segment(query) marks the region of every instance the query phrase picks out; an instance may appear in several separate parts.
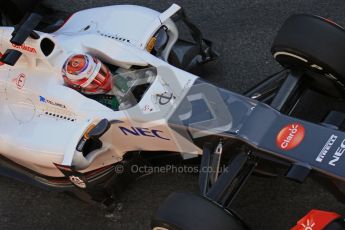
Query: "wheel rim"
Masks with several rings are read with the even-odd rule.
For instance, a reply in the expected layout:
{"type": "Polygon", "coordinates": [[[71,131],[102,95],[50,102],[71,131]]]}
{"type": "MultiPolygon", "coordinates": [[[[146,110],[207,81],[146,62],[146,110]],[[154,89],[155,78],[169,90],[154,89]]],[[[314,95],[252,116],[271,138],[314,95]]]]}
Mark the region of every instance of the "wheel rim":
{"type": "Polygon", "coordinates": [[[155,227],[151,230],[169,230],[169,229],[161,227],[155,227]]]}

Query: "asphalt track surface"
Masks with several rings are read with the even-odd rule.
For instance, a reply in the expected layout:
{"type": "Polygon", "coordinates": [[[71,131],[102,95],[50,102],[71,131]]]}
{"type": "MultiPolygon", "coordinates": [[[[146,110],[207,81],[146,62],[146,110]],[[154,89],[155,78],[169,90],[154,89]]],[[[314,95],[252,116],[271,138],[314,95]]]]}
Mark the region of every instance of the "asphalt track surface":
{"type": "MultiPolygon", "coordinates": [[[[219,61],[210,65],[200,74],[210,81],[225,88],[238,92],[242,92],[267,76],[281,69],[271,56],[270,51],[270,46],[279,27],[288,16],[295,13],[306,13],[317,14],[334,20],[345,26],[345,2],[341,0],[178,0],[174,1],[166,0],[155,1],[131,0],[125,1],[121,0],[113,1],[102,0],[70,1],[50,1],[50,4],[62,10],[71,12],[86,8],[116,4],[134,4],[146,6],[162,11],[174,2],[183,6],[190,17],[202,30],[207,38],[213,41],[216,49],[220,51],[219,61]]],[[[63,194],[44,191],[7,178],[0,177],[0,229],[116,229],[149,229],[150,220],[161,201],[173,191],[184,191],[197,192],[197,175],[191,174],[167,173],[169,174],[153,174],[134,183],[123,194],[121,198],[122,206],[121,211],[115,213],[113,219],[106,218],[104,211],[63,194]]],[[[235,210],[244,218],[253,229],[288,229],[310,209],[322,209],[344,213],[345,206],[336,201],[333,197],[311,180],[301,185],[282,178],[271,179],[256,177],[252,177],[243,189],[234,206],[235,210]]]]}

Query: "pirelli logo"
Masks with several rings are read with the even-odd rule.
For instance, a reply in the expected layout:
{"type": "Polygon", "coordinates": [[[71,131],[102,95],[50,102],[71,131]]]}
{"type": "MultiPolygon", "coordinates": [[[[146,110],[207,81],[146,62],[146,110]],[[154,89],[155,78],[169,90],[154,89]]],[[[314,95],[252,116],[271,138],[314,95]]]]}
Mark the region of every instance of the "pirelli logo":
{"type": "Polygon", "coordinates": [[[328,140],[321,151],[320,152],[317,158],[316,159],[317,162],[322,162],[325,157],[337,139],[338,137],[336,135],[332,135],[328,140]]]}

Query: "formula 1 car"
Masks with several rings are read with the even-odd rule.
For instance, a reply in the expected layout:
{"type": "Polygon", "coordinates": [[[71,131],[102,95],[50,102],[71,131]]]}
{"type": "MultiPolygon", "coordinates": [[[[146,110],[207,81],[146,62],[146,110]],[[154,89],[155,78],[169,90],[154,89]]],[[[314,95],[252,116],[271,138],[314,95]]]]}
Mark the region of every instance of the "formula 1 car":
{"type": "Polygon", "coordinates": [[[176,110],[190,88],[198,78],[182,70],[188,70],[215,59],[218,55],[211,49],[211,42],[202,38],[201,33],[195,25],[190,22],[180,7],[175,4],[162,13],[139,6],[124,5],[96,8],[77,12],[60,24],[58,20],[50,26],[42,26],[43,16],[36,12],[29,14],[14,27],[0,27],[0,115],[0,174],[8,176],[49,189],[69,192],[84,200],[108,203],[114,195],[116,188],[121,187],[119,176],[140,152],[149,151],[167,151],[198,155],[202,152],[194,143],[169,127],[168,120],[176,110]],[[178,30],[174,21],[180,20],[190,30],[192,42],[180,39],[178,30]],[[35,31],[36,26],[47,32],[35,31]]]}
{"type": "MultiPolygon", "coordinates": [[[[191,135],[203,129],[205,137],[196,136],[193,140],[198,140],[203,151],[199,178],[200,194],[180,193],[171,194],[161,205],[152,222],[152,230],[206,230],[210,229],[225,230],[237,230],[252,229],[232,210],[232,203],[249,177],[255,172],[268,176],[279,176],[278,168],[283,169],[286,178],[302,183],[308,177],[313,178],[336,197],[339,202],[345,203],[342,184],[345,179],[345,136],[344,127],[345,115],[344,111],[345,57],[345,29],[330,20],[321,17],[301,14],[289,17],[281,28],[272,45],[272,53],[275,59],[287,69],[283,72],[270,77],[246,93],[245,97],[217,88],[220,96],[217,100],[209,98],[207,108],[212,108],[215,103],[225,103],[213,110],[203,110],[219,116],[203,120],[196,120],[201,105],[191,108],[189,119],[198,124],[184,121],[184,125],[191,135]],[[211,111],[220,111],[222,107],[224,111],[217,113],[211,111]]],[[[324,212],[313,212],[292,229],[310,230],[333,229],[345,229],[344,219],[340,215],[324,212]]],[[[187,99],[196,101],[207,97],[195,87],[206,84],[199,79],[192,87],[187,99]]]]}
{"type": "MultiPolygon", "coordinates": [[[[335,184],[328,178],[343,179],[345,174],[342,166],[345,134],[340,128],[345,116],[342,112],[326,106],[317,108],[318,116],[298,117],[297,112],[300,104],[310,92],[317,92],[327,96],[333,102],[344,96],[345,70],[341,62],[335,61],[344,59],[340,43],[345,40],[343,29],[328,20],[312,16],[298,15],[291,18],[279,33],[273,47],[274,57],[288,69],[271,77],[243,95],[219,88],[185,71],[217,57],[209,41],[202,38],[200,31],[188,20],[179,6],[175,5],[162,13],[138,6],[115,6],[98,8],[77,12],[62,25],[43,28],[43,32],[35,31],[42,18],[38,13],[31,13],[15,27],[1,27],[0,32],[2,57],[0,71],[0,174],[50,189],[70,192],[84,200],[111,203],[123,181],[127,181],[127,174],[131,174],[131,165],[141,158],[160,154],[180,155],[185,159],[202,155],[202,167],[213,170],[201,170],[200,185],[203,196],[174,196],[163,204],[153,224],[153,229],[240,229],[246,225],[228,208],[248,177],[255,171],[271,175],[269,164],[291,167],[286,177],[302,182],[312,171],[324,176],[318,180],[335,192],[335,184]],[[176,12],[191,31],[194,42],[179,40],[175,23],[171,18],[176,12]],[[218,170],[225,156],[231,161],[225,172],[219,175],[218,170]],[[314,36],[319,33],[324,36],[314,36]]],[[[335,195],[342,200],[341,190],[336,190],[335,195]]]]}

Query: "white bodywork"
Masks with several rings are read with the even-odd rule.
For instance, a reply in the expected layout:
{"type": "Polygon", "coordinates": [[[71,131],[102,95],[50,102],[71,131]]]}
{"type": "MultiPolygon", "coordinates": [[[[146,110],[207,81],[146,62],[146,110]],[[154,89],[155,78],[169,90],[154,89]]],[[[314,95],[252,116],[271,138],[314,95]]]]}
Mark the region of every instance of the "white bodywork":
{"type": "Polygon", "coordinates": [[[172,46],[177,39],[178,35],[176,27],[170,18],[180,7],[174,5],[163,14],[143,7],[123,5],[98,8],[83,11],[76,13],[57,31],[51,34],[40,33],[40,39],[36,40],[28,38],[24,45],[19,47],[9,43],[13,27],[0,27],[0,50],[2,54],[8,49],[19,49],[23,54],[14,67],[7,65],[0,65],[0,153],[7,158],[25,167],[47,176],[63,176],[53,163],[69,166],[73,165],[82,172],[90,171],[94,169],[120,161],[126,152],[139,150],[160,151],[159,150],[200,154],[200,149],[188,140],[169,128],[166,121],[187,91],[198,77],[178,69],[168,64],[166,60],[172,46]],[[114,111],[68,87],[64,86],[61,70],[65,60],[73,53],[86,53],[96,56],[101,60],[128,70],[132,65],[141,66],[152,66],[157,68],[157,77],[138,104],[126,110],[114,111]],[[102,138],[103,147],[90,153],[85,157],[75,150],[80,139],[91,123],[95,123],[104,118],[111,120],[117,120],[102,138]],[[167,25],[170,40],[162,57],[157,58],[146,51],[146,45],[154,33],[163,25],[167,25]],[[156,95],[165,92],[167,87],[171,89],[176,97],[173,103],[169,103],[164,106],[158,105],[156,95]],[[46,57],[40,48],[41,41],[47,37],[55,43],[55,49],[46,57]],[[118,127],[139,127],[146,129],[145,135],[125,135],[118,127]],[[159,130],[160,138],[154,135],[150,135],[150,130],[159,130]],[[182,87],[168,86],[171,81],[182,87]]]}

